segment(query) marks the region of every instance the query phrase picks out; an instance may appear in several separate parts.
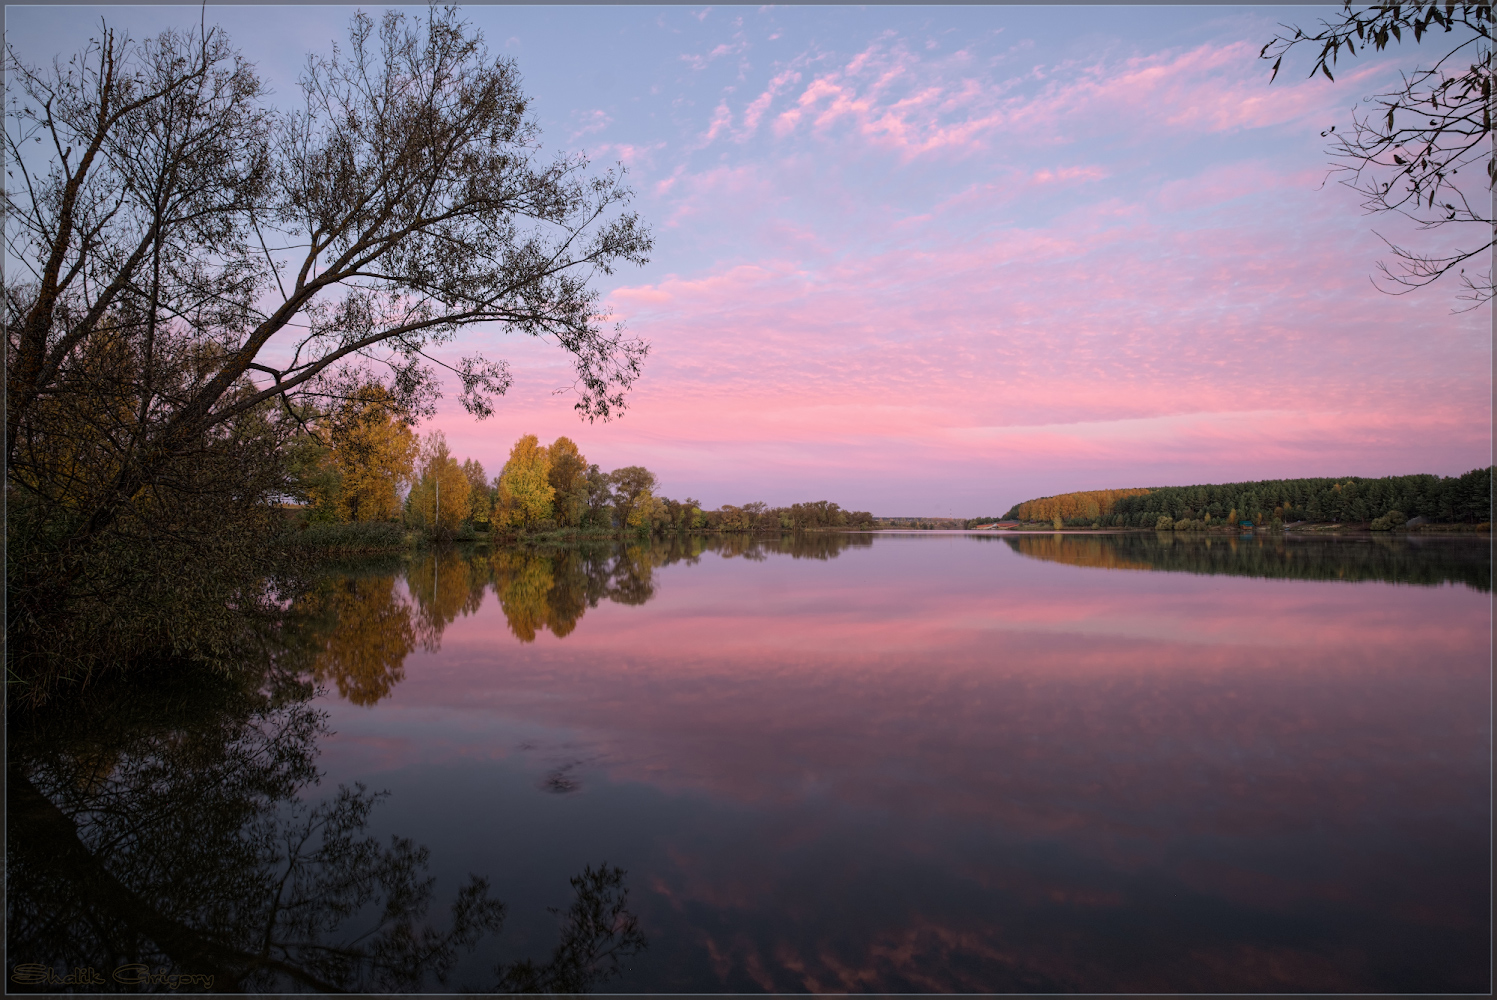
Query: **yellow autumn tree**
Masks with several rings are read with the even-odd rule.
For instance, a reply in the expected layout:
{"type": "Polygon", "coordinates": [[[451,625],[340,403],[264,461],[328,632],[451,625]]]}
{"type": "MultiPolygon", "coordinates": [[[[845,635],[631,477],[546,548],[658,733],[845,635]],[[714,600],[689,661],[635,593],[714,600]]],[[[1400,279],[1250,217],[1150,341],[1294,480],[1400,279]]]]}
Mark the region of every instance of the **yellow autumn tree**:
{"type": "Polygon", "coordinates": [[[1069,518],[1085,518],[1094,520],[1111,514],[1117,501],[1121,498],[1148,494],[1150,490],[1142,488],[1089,491],[1072,493],[1026,501],[1016,506],[1013,512],[1015,516],[1024,521],[1053,521],[1069,518]]]}
{"type": "Polygon", "coordinates": [[[384,521],[398,519],[400,511],[399,489],[410,480],[417,451],[415,437],[408,424],[395,414],[387,391],[379,385],[366,385],[328,417],[327,424],[332,448],[330,457],[337,474],[336,513],[341,521],[384,521]]]}
{"type": "Polygon", "coordinates": [[[550,459],[547,449],[540,445],[536,435],[525,435],[516,442],[498,479],[494,518],[495,527],[508,528],[526,527],[553,517],[555,489],[549,481],[550,459]]]}
{"type": "Polygon", "coordinates": [[[414,522],[429,531],[456,531],[470,514],[470,488],[469,481],[461,466],[451,454],[442,431],[434,431],[422,443],[420,461],[421,471],[420,478],[413,488],[409,500],[409,508],[414,522]]]}

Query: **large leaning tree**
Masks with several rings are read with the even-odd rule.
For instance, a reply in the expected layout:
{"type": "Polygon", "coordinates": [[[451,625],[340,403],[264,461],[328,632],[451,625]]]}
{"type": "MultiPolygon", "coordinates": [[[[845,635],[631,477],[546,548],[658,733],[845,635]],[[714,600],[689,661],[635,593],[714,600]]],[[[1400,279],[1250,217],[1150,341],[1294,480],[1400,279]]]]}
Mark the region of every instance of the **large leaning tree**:
{"type": "Polygon", "coordinates": [[[354,16],[347,45],[308,59],[293,108],[274,109],[253,67],[217,28],[175,32],[137,43],[105,26],[81,53],[37,67],[7,47],[5,220],[6,468],[10,667],[37,644],[78,648],[85,606],[94,635],[152,618],[155,643],[177,647],[188,608],[236,603],[191,566],[250,560],[271,519],[268,502],[285,483],[276,455],[306,417],[379,382],[392,404],[411,417],[431,413],[446,367],[470,413],[486,417],[511,380],[505,363],[454,348],[464,328],[482,325],[552,341],[575,360],[576,409],[589,420],[618,414],[647,350],[609,319],[591,282],[623,263],[645,263],[652,237],[634,212],[621,172],[593,172],[582,155],[545,154],[513,61],[494,57],[451,7],[424,15],[354,16]]]}
{"type": "Polygon", "coordinates": [[[1455,272],[1471,309],[1493,297],[1494,186],[1497,182],[1497,160],[1493,146],[1493,6],[1489,3],[1382,3],[1358,6],[1345,0],[1341,16],[1310,31],[1290,25],[1262,48],[1261,57],[1274,60],[1272,77],[1276,77],[1286,55],[1302,45],[1315,53],[1309,74],[1331,78],[1340,56],[1412,41],[1430,54],[1421,67],[1402,74],[1398,86],[1365,99],[1366,109],[1339,131],[1333,126],[1326,130],[1343,183],[1358,193],[1370,214],[1392,213],[1410,219],[1421,232],[1454,229],[1457,235],[1440,249],[1428,250],[1387,240],[1391,261],[1379,263],[1383,290],[1400,295],[1455,272]]]}

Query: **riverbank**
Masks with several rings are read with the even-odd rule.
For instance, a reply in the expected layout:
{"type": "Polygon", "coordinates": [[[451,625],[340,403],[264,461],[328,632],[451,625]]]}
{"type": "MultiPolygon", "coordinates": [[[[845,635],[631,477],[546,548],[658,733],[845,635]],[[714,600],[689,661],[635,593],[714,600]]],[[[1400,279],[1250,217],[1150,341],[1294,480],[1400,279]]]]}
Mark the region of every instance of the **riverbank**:
{"type": "Polygon", "coordinates": [[[280,543],[289,548],[319,555],[336,556],[414,552],[436,545],[457,544],[484,546],[541,546],[647,540],[651,538],[680,537],[777,537],[793,534],[817,534],[876,531],[880,529],[808,528],[798,532],[789,529],[739,530],[694,529],[682,532],[653,532],[630,529],[570,528],[523,532],[506,531],[500,532],[480,531],[470,527],[438,537],[389,522],[351,522],[294,527],[281,536],[280,543]]]}
{"type": "MultiPolygon", "coordinates": [[[[282,536],[284,546],[320,555],[337,556],[415,552],[433,545],[455,543],[482,546],[507,546],[558,545],[645,540],[653,537],[728,536],[765,537],[797,533],[785,530],[732,531],[697,529],[685,532],[654,532],[592,528],[553,529],[531,532],[484,532],[469,527],[438,539],[391,522],[357,522],[342,524],[322,524],[296,528],[282,536]]],[[[1180,537],[1260,535],[1451,535],[1490,534],[1490,523],[1429,523],[1383,531],[1373,529],[1371,523],[1299,522],[1280,527],[1215,524],[1163,531],[1180,537]]],[[[1074,525],[1058,528],[1044,521],[950,530],[996,533],[1156,534],[1160,528],[1074,525]]],[[[860,533],[927,531],[944,529],[900,525],[860,529],[860,533]]],[[[852,529],[802,529],[802,533],[840,533],[852,529]]]]}

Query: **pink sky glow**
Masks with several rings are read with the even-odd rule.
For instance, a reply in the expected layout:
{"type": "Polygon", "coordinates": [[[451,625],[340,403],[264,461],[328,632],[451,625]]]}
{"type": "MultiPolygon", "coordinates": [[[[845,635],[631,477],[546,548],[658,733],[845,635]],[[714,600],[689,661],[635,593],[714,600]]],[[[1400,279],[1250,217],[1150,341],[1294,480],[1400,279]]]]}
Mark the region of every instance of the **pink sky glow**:
{"type": "MultiPolygon", "coordinates": [[[[1289,13],[1307,25],[1325,11],[1239,8],[589,8],[588,26],[559,8],[468,8],[494,49],[517,59],[550,148],[584,149],[601,165],[624,162],[658,243],[650,266],[599,280],[604,299],[652,351],[624,418],[604,425],[579,423],[562,388],[572,381],[562,352],[489,329],[465,337],[511,363],[517,379],[491,420],[476,423],[449,394],[433,427],[496,475],[515,437],[569,435],[603,469],[641,463],[659,474],[665,494],[716,504],[827,499],[883,515],[994,515],[1027,498],[1070,490],[1316,475],[1458,474],[1491,461],[1491,307],[1461,314],[1453,282],[1399,298],[1376,292],[1370,281],[1386,237],[1409,237],[1389,220],[1364,217],[1354,194],[1324,179],[1328,160],[1320,134],[1419,55],[1413,48],[1346,63],[1335,82],[1305,79],[1308,61],[1291,58],[1275,84],[1256,52],[1289,13]]],[[[222,23],[286,95],[300,55],[269,55],[274,41],[248,8],[221,7],[222,23]]],[[[306,49],[327,45],[350,11],[328,7],[283,10],[306,49]]],[[[43,43],[56,16],[31,7],[9,16],[43,43]]],[[[171,8],[131,8],[139,34],[165,23],[171,8]]],[[[1461,238],[1439,233],[1413,237],[1436,249],[1461,238]]]]}

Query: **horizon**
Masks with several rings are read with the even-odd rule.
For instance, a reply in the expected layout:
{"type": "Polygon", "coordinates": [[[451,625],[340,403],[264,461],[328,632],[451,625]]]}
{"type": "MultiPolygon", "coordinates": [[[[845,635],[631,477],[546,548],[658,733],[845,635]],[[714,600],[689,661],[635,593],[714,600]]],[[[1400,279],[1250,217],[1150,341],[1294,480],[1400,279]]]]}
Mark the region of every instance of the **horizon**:
{"type": "MultiPolygon", "coordinates": [[[[598,170],[622,161],[657,241],[651,264],[594,282],[602,298],[652,350],[622,420],[589,426],[572,414],[564,351],[479,329],[458,339],[511,362],[515,383],[486,422],[463,413],[452,388],[422,432],[443,430],[455,455],[478,459],[492,479],[520,435],[568,436],[603,469],[644,464],[668,496],[778,506],[825,497],[850,510],[950,510],[902,517],[993,516],[1026,499],[1154,481],[1188,485],[1341,475],[1455,475],[1491,464],[1491,304],[1458,315],[1453,282],[1394,298],[1371,287],[1384,236],[1398,241],[1405,229],[1361,214],[1355,194],[1328,180],[1322,132],[1418,58],[1413,44],[1344,61],[1335,81],[1307,80],[1309,55],[1290,56],[1274,84],[1257,53],[1283,15],[1258,8],[1084,8],[1084,26],[1050,8],[592,8],[580,27],[555,8],[470,7],[462,14],[484,31],[492,53],[516,58],[547,150],[586,150],[598,170]]],[[[207,8],[272,87],[271,103],[289,104],[301,60],[343,38],[352,7],[279,8],[273,24],[255,7],[207,8]]],[[[103,17],[138,37],[197,24],[201,11],[183,7],[10,7],[6,34],[31,63],[71,53],[103,17]]],[[[1336,8],[1294,8],[1302,26],[1336,8]]]]}

